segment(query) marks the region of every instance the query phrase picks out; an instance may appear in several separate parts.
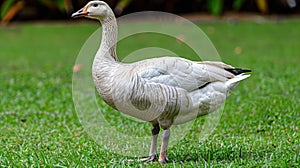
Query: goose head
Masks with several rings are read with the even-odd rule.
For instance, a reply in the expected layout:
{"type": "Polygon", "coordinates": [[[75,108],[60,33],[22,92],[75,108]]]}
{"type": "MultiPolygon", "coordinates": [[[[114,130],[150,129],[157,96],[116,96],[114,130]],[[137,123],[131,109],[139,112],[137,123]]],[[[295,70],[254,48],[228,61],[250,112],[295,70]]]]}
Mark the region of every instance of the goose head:
{"type": "Polygon", "coordinates": [[[107,3],[106,3],[102,1],[91,1],[81,9],[74,13],[72,15],[73,18],[81,17],[85,17],[93,19],[96,19],[102,21],[110,15],[112,11],[111,10],[107,3]]]}

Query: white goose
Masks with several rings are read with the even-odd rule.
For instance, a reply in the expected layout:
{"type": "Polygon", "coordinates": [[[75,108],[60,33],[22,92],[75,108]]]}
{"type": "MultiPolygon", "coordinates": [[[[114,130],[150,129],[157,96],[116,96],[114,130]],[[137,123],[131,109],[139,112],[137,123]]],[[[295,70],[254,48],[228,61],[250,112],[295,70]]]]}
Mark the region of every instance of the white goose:
{"type": "Polygon", "coordinates": [[[145,60],[130,64],[119,63],[116,53],[117,33],[117,26],[116,19],[111,9],[105,2],[99,1],[91,1],[81,9],[73,14],[72,17],[85,17],[98,20],[102,23],[102,39],[100,47],[94,59],[92,70],[94,83],[100,95],[105,102],[112,107],[126,114],[151,123],[153,125],[152,134],[152,143],[150,148],[149,157],[142,159],[144,161],[153,161],[157,158],[156,145],[157,139],[160,129],[163,128],[161,148],[159,158],[160,163],[168,161],[167,154],[167,149],[170,132],[170,127],[174,124],[179,124],[187,122],[195,118],[212,112],[222,105],[231,90],[242,80],[250,76],[243,73],[251,71],[234,68],[221,62],[194,62],[186,59],[174,57],[164,57],[145,60]]]}

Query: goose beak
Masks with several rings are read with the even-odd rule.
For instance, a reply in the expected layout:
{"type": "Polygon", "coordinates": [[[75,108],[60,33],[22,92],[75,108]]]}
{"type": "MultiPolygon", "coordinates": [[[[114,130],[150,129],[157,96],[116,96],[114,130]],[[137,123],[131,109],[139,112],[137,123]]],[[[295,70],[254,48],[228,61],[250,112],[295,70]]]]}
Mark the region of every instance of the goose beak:
{"type": "Polygon", "coordinates": [[[87,7],[83,7],[83,8],[74,13],[73,13],[71,17],[73,18],[82,17],[88,16],[88,14],[87,7]]]}

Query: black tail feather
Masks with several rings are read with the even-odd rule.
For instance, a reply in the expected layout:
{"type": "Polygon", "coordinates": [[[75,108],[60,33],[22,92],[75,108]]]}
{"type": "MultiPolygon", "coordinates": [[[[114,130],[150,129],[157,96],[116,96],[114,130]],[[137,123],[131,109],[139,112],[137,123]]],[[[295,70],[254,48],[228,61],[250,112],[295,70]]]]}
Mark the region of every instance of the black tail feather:
{"type": "Polygon", "coordinates": [[[251,70],[246,69],[242,69],[238,68],[232,69],[227,68],[224,70],[226,70],[235,75],[237,75],[248,72],[251,72],[251,70]]]}

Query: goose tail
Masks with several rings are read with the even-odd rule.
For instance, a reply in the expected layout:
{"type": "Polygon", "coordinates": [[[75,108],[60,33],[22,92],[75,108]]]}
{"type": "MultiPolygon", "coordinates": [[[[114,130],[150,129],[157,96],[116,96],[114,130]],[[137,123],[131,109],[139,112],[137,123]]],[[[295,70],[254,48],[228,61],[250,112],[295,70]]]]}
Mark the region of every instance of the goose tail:
{"type": "Polygon", "coordinates": [[[239,83],[241,81],[251,76],[250,74],[242,74],[244,73],[240,74],[231,79],[229,79],[229,80],[225,82],[225,84],[230,91],[236,87],[239,83]]]}
{"type": "Polygon", "coordinates": [[[224,69],[230,72],[235,75],[234,77],[225,82],[225,84],[227,87],[229,91],[230,91],[236,87],[239,83],[241,81],[251,76],[250,74],[246,74],[244,73],[251,72],[251,70],[245,69],[235,68],[231,68],[233,69],[227,68],[229,69],[224,69]]]}

